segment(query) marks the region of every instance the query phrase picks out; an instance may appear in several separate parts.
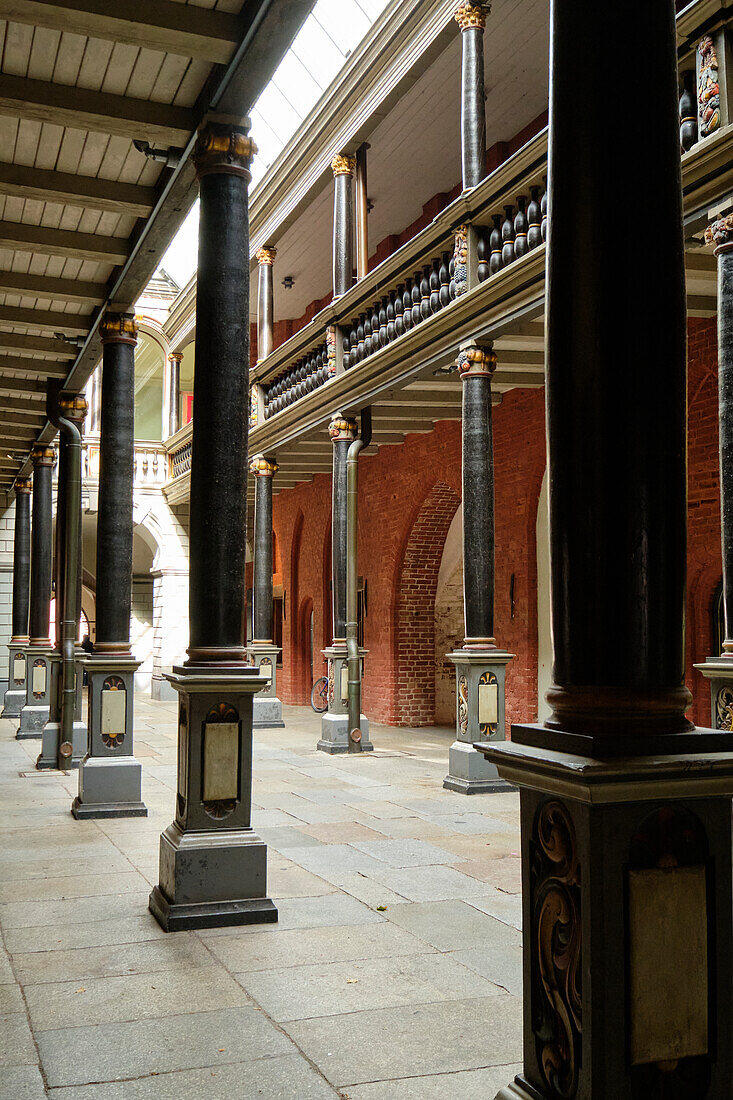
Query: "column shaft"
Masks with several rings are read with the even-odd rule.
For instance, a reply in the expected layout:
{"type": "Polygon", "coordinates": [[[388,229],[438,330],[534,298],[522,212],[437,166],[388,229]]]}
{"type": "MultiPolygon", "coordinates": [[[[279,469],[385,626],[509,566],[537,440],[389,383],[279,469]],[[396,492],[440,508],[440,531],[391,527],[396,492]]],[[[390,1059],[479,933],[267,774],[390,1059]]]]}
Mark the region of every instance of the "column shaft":
{"type": "MultiPolygon", "coordinates": [[[[249,355],[248,190],[249,172],[242,167],[208,172],[200,159],[200,222],[197,290],[196,359],[190,511],[190,662],[244,660],[243,618],[245,589],[246,503],[249,355]]],[[[238,140],[249,147],[249,139],[242,135],[238,140]]]]}
{"type": "Polygon", "coordinates": [[[272,552],[273,539],[272,526],[272,479],[277,468],[275,464],[269,463],[262,455],[252,460],[251,469],[255,476],[253,603],[253,642],[272,642],[273,595],[272,576],[273,571],[272,552]]]}
{"type": "Polygon", "coordinates": [[[547,401],[555,686],[547,696],[554,708],[550,726],[589,733],[631,726],[637,736],[660,728],[667,732],[690,729],[684,715],[689,696],[683,685],[686,528],[686,315],[673,3],[639,5],[632,0],[589,6],[581,0],[553,3],[551,21],[552,61],[549,164],[551,222],[549,226],[547,312],[547,401]],[[633,23],[637,40],[655,42],[644,77],[655,90],[654,128],[635,121],[625,134],[623,172],[609,138],[616,110],[608,89],[633,80],[637,65],[626,30],[633,23]],[[617,225],[607,211],[634,207],[641,177],[655,205],[654,278],[644,264],[628,266],[618,245],[617,225]],[[594,56],[584,84],[584,109],[578,113],[573,68],[579,56],[594,56]]]}
{"type": "Polygon", "coordinates": [[[54,458],[53,449],[39,448],[33,452],[33,509],[29,632],[31,644],[48,646],[50,642],[49,635],[52,574],[52,470],[54,458]]]}
{"type": "Polygon", "coordinates": [[[468,189],[477,185],[485,176],[486,138],[486,120],[484,66],[484,30],[488,4],[471,0],[463,0],[456,12],[456,19],[462,31],[462,91],[461,108],[463,189],[468,189]]]}
{"type": "Polygon", "coordinates": [[[333,445],[332,502],[332,587],[333,639],[345,645],[346,633],[346,576],[347,554],[347,459],[349,446],[355,437],[356,424],[345,417],[336,417],[331,423],[329,430],[333,445]]]}
{"type": "Polygon", "coordinates": [[[133,532],[134,422],[134,358],[137,333],[133,315],[108,313],[102,327],[103,353],[98,520],[96,553],[97,575],[96,636],[95,648],[102,652],[128,652],[130,643],[133,532]]]}
{"type": "Polygon", "coordinates": [[[723,598],[725,625],[724,651],[733,653],[733,410],[733,244],[729,241],[717,248],[718,264],[718,352],[720,465],[723,598]]]}
{"type": "Polygon", "coordinates": [[[31,537],[30,514],[30,490],[31,486],[29,481],[21,481],[16,483],[14,535],[12,618],[12,640],[16,642],[28,640],[29,634],[31,537]]]}
{"type": "Polygon", "coordinates": [[[332,163],[334,175],[334,234],[333,279],[334,298],[343,294],[352,286],[354,261],[353,256],[353,189],[352,184],[355,167],[355,158],[347,156],[337,156],[332,163]]]}
{"type": "Polygon", "coordinates": [[[459,370],[463,379],[462,426],[463,544],[465,647],[485,647],[494,645],[494,476],[491,389],[491,377],[496,364],[494,352],[472,346],[459,354],[459,370]]]}
{"type": "Polygon", "coordinates": [[[273,281],[273,266],[277,251],[272,247],[258,249],[257,258],[259,266],[258,277],[258,361],[262,361],[272,352],[274,345],[274,304],[273,281]]]}
{"type": "Polygon", "coordinates": [[[173,435],[180,429],[180,366],[182,359],[182,354],[174,353],[168,356],[168,372],[167,405],[168,421],[166,428],[168,437],[173,435]]]}

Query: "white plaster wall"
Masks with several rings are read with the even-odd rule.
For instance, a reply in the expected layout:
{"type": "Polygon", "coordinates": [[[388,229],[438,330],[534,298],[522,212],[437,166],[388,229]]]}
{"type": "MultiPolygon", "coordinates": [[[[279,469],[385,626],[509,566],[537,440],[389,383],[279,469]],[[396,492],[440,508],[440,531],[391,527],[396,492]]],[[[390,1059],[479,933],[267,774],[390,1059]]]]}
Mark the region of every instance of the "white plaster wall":
{"type": "Polygon", "coordinates": [[[436,725],[454,726],[456,705],[455,666],[444,656],[463,642],[464,632],[463,601],[462,532],[462,506],[460,506],[453,519],[447,535],[440,566],[435,603],[435,717],[436,725]]]}
{"type": "Polygon", "coordinates": [[[131,613],[131,647],[136,659],[142,662],[135,676],[135,686],[138,691],[150,692],[153,666],[154,631],[153,626],[153,577],[133,577],[131,613]]]}

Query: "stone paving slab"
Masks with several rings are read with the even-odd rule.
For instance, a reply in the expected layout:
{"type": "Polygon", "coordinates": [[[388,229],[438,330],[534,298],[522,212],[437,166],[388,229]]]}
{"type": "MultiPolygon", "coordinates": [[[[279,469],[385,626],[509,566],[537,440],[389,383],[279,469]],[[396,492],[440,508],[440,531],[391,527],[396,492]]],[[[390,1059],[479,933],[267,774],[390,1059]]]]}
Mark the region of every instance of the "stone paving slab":
{"type": "Polygon", "coordinates": [[[484,947],[487,953],[499,945],[521,945],[521,935],[514,929],[500,922],[463,900],[452,900],[395,906],[388,910],[389,920],[440,951],[452,951],[466,947],[484,947]]]}
{"type": "Polygon", "coordinates": [[[145,886],[138,871],[131,870],[128,872],[91,875],[56,876],[16,880],[4,883],[0,889],[0,898],[3,903],[16,902],[35,902],[106,895],[105,894],[141,893],[145,886]]]}
{"type": "Polygon", "coordinates": [[[1,1072],[0,1081],[1,1094],[9,1100],[45,1100],[47,1095],[39,1069],[34,1065],[18,1066],[4,1067],[1,1072]]]}
{"type": "Polygon", "coordinates": [[[493,997],[375,1010],[284,1024],[287,1032],[333,1085],[348,1089],[349,1085],[420,1075],[427,1075],[518,1062],[521,1058],[521,1002],[507,993],[493,997]]]}
{"type": "Polygon", "coordinates": [[[414,1100],[418,1097],[422,1100],[491,1100],[498,1089],[511,1082],[521,1068],[520,1064],[468,1071],[406,1078],[401,1080],[349,1087],[347,1092],[341,1093],[346,1100],[414,1100]]]}
{"type": "Polygon", "coordinates": [[[144,912],[125,919],[97,921],[77,924],[33,927],[12,929],[4,933],[6,948],[12,953],[69,949],[142,942],[146,940],[166,938],[166,934],[160,927],[150,913],[144,912]]]}
{"type": "Polygon", "coordinates": [[[15,971],[19,982],[25,986],[43,983],[73,982],[77,984],[86,979],[180,970],[217,965],[210,953],[197,937],[184,933],[146,942],[62,951],[47,950],[24,954],[20,953],[14,956],[15,971]]]}

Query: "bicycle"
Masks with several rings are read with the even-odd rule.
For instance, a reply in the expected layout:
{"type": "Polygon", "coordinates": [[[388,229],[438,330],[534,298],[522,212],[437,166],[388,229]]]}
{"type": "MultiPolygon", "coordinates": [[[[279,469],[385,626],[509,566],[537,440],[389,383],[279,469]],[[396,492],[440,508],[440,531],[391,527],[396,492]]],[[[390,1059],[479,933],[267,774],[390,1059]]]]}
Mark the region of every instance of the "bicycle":
{"type": "Polygon", "coordinates": [[[328,680],[326,676],[321,676],[314,684],[312,688],[310,699],[312,709],[317,713],[324,713],[328,708],[328,680]]]}

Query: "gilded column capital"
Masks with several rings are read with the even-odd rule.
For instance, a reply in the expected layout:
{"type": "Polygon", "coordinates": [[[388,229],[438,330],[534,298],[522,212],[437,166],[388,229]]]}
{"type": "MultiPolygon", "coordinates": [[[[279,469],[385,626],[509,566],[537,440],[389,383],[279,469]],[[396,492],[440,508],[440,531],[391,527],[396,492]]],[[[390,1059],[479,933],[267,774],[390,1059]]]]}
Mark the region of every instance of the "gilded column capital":
{"type": "Polygon", "coordinates": [[[195,147],[192,156],[198,179],[207,174],[220,173],[233,174],[243,176],[248,182],[251,178],[250,167],[252,159],[257,152],[257,147],[249,135],[249,125],[244,123],[239,125],[223,122],[219,122],[209,119],[199,130],[195,147]]]}
{"type": "Polygon", "coordinates": [[[77,424],[83,423],[88,411],[88,405],[86,399],[83,394],[66,394],[60,396],[58,400],[58,408],[63,417],[77,424]]]}
{"type": "Polygon", "coordinates": [[[705,231],[705,242],[709,245],[715,245],[715,254],[730,251],[733,246],[733,212],[722,218],[715,221],[708,225],[705,231]]]}
{"type": "Polygon", "coordinates": [[[272,246],[263,246],[257,250],[256,255],[257,262],[261,266],[273,266],[277,253],[277,249],[272,246]]]}
{"type": "Polygon", "coordinates": [[[490,377],[494,374],[497,364],[497,357],[492,344],[482,345],[476,344],[460,350],[456,361],[456,365],[461,379],[472,377],[490,377]]]}
{"type": "Polygon", "coordinates": [[[45,466],[53,467],[56,457],[54,448],[43,445],[35,445],[32,450],[30,456],[34,467],[45,466]]]}
{"type": "Polygon", "coordinates": [[[344,175],[353,176],[356,168],[356,157],[348,155],[337,155],[333,158],[331,166],[334,176],[344,175]]]}
{"type": "Polygon", "coordinates": [[[138,334],[137,322],[134,313],[122,313],[106,312],[100,324],[100,334],[103,344],[116,342],[129,344],[136,346],[138,334]]]}
{"type": "Polygon", "coordinates": [[[29,479],[24,478],[16,480],[14,487],[16,495],[21,494],[31,495],[32,491],[32,481],[29,479]]]}
{"type": "Polygon", "coordinates": [[[256,477],[267,477],[272,478],[277,472],[279,468],[278,464],[273,460],[268,459],[264,455],[260,454],[253,457],[250,461],[249,468],[251,473],[256,477]]]}
{"type": "Polygon", "coordinates": [[[462,0],[453,14],[462,32],[463,31],[473,28],[485,29],[486,19],[491,10],[490,0],[462,0]]]}
{"type": "Polygon", "coordinates": [[[346,441],[350,443],[354,441],[356,437],[357,427],[356,421],[341,414],[336,414],[331,421],[328,429],[330,437],[333,443],[346,441]]]}
{"type": "Polygon", "coordinates": [[[171,352],[168,356],[168,361],[171,362],[180,364],[183,359],[183,352],[171,352]]]}

